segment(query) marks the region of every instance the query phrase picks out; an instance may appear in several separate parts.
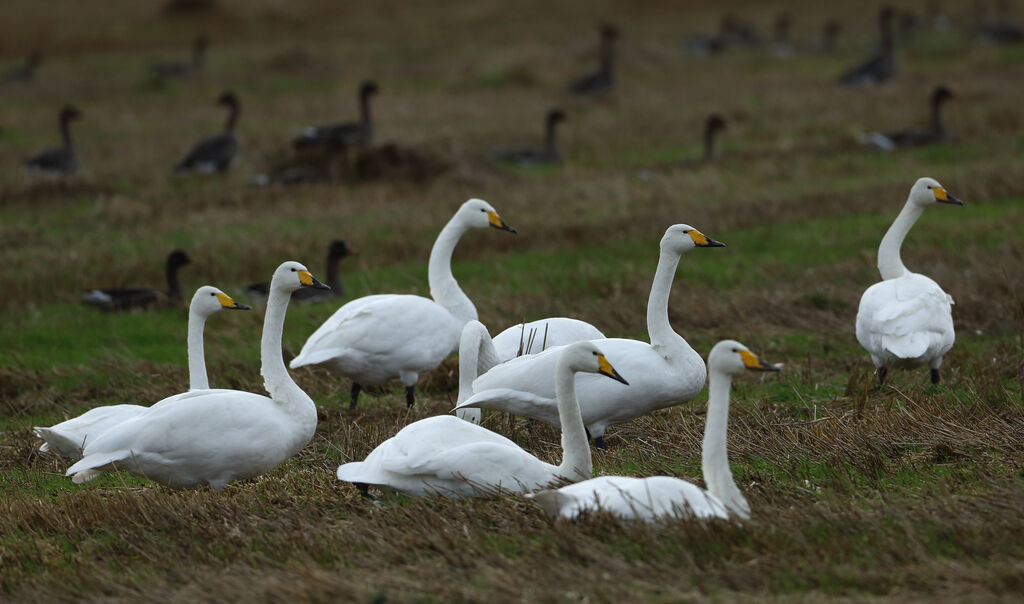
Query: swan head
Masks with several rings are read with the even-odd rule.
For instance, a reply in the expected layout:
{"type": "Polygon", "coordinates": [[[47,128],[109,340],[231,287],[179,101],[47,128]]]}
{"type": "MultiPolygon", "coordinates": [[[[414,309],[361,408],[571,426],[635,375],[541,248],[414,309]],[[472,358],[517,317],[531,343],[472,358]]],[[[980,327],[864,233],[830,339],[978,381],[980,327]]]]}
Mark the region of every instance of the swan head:
{"type": "Polygon", "coordinates": [[[574,372],[580,372],[595,373],[609,377],[628,386],[628,383],[614,368],[601,351],[594,343],[587,341],[582,341],[567,346],[560,356],[559,363],[565,365],[574,372]]]}
{"type": "Polygon", "coordinates": [[[250,306],[239,304],[218,288],[211,286],[202,286],[196,291],[189,305],[190,311],[194,311],[203,316],[209,316],[223,309],[242,310],[251,310],[250,306]]]}
{"type": "Polygon", "coordinates": [[[696,247],[724,247],[725,244],[709,238],[698,230],[689,225],[683,224],[676,224],[667,229],[661,241],[660,246],[663,251],[670,251],[674,253],[681,254],[696,247]]]}
{"type": "Polygon", "coordinates": [[[513,233],[518,231],[502,220],[495,209],[487,202],[481,199],[474,198],[469,200],[462,205],[456,214],[457,219],[464,224],[470,227],[481,228],[493,227],[513,233]]]}
{"type": "Polygon", "coordinates": [[[299,262],[289,261],[280,265],[275,271],[271,283],[271,289],[285,292],[289,294],[304,287],[312,287],[318,289],[330,290],[330,287],[315,279],[307,268],[299,262]]]}
{"type": "Polygon", "coordinates": [[[958,205],[963,205],[962,201],[949,194],[945,188],[937,181],[931,178],[925,177],[917,180],[911,189],[909,197],[910,201],[920,206],[925,206],[937,203],[944,203],[958,205]]]}
{"type": "Polygon", "coordinates": [[[778,367],[764,362],[744,345],[734,340],[723,340],[716,344],[712,349],[709,355],[708,362],[708,368],[732,375],[740,374],[747,370],[762,371],[781,371],[778,367]]]}

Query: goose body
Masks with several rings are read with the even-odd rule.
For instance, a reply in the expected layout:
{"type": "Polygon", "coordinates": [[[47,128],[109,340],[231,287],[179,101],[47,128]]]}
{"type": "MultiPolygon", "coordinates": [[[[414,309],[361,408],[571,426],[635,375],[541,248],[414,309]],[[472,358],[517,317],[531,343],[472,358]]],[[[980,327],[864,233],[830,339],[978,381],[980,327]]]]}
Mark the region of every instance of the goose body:
{"type": "Polygon", "coordinates": [[[35,78],[36,73],[42,61],[42,56],[40,52],[36,50],[29,53],[23,65],[12,69],[5,73],[1,81],[6,84],[16,84],[32,82],[35,78]]]}
{"type": "MultiPolygon", "coordinates": [[[[66,458],[77,459],[81,457],[83,447],[114,426],[138,415],[149,407],[131,404],[120,404],[94,408],[76,417],[49,427],[37,427],[33,430],[44,442],[39,451],[54,451],[66,458]]],[[[203,335],[206,319],[223,308],[245,310],[251,307],[239,304],[220,290],[211,286],[202,286],[195,292],[189,307],[187,351],[191,390],[210,388],[206,369],[203,342],[203,335]]]]}
{"type": "Polygon", "coordinates": [[[93,289],[84,291],[82,295],[82,301],[87,304],[96,306],[106,311],[128,311],[163,306],[175,306],[180,304],[182,300],[182,293],[178,275],[180,268],[190,263],[190,259],[184,251],[174,250],[168,255],[165,265],[165,275],[167,287],[167,292],[162,292],[154,288],[148,287],[93,289]]]}
{"type": "Polygon", "coordinates": [[[930,128],[923,130],[907,130],[888,133],[872,133],[864,137],[864,143],[886,151],[902,147],[918,146],[942,143],[950,138],[943,119],[943,105],[954,96],[946,86],[939,86],[933,92],[930,99],[931,111],[931,117],[930,128]]]}
{"type": "Polygon", "coordinates": [[[205,55],[210,41],[204,36],[199,36],[194,41],[192,47],[192,55],[190,61],[163,61],[152,64],[150,70],[153,75],[159,78],[184,77],[193,73],[197,73],[203,70],[205,63],[205,55]]]}
{"type": "Polygon", "coordinates": [[[495,156],[502,161],[522,166],[544,164],[559,163],[561,158],[556,141],[556,128],[558,124],[566,119],[565,113],[558,109],[552,109],[545,117],[545,143],[543,147],[525,147],[496,151],[495,156]]]}
{"type": "Polygon", "coordinates": [[[718,156],[717,149],[717,139],[719,135],[726,127],[726,121],[721,115],[713,114],[706,118],[703,139],[704,147],[703,154],[700,158],[688,159],[677,162],[677,166],[683,167],[698,166],[715,160],[718,156]]]}
{"type": "Polygon", "coordinates": [[[553,490],[542,491],[530,495],[552,518],[574,520],[583,512],[607,511],[621,519],[654,522],[675,518],[708,519],[749,518],[749,505],[736,485],[729,468],[727,454],[727,424],[731,376],[748,369],[764,371],[779,371],[776,367],[764,363],[739,342],[727,340],[716,344],[709,356],[709,403],[702,450],[702,465],[707,491],[681,479],[665,476],[638,478],[618,476],[601,476],[553,490]]]}
{"type": "Polygon", "coordinates": [[[471,199],[463,204],[440,233],[431,251],[428,270],[431,298],[412,295],[385,294],[362,297],[346,303],[310,336],[290,365],[293,369],[309,365],[319,365],[352,379],[351,406],[355,408],[362,386],[379,384],[397,376],[405,384],[407,405],[414,402],[414,386],[420,373],[437,367],[446,357],[457,349],[462,328],[466,322],[477,318],[476,309],[451,274],[451,256],[458,241],[468,229],[492,227],[514,232],[498,215],[492,206],[483,200],[471,199]]]}
{"type": "Polygon", "coordinates": [[[230,92],[225,92],[217,99],[217,104],[227,107],[229,112],[223,133],[203,139],[193,147],[179,163],[174,168],[174,172],[223,173],[229,170],[236,156],[238,149],[238,142],[234,132],[240,111],[240,104],[236,96],[230,92]]]}
{"type": "Polygon", "coordinates": [[[909,271],[901,262],[900,249],[905,236],[927,206],[939,203],[962,204],[933,179],[921,178],[913,186],[905,206],[887,232],[879,247],[878,266],[883,280],[866,289],[860,301],[856,321],[856,334],[858,341],[870,355],[882,382],[890,367],[911,367],[926,363],[930,367],[932,382],[938,382],[942,358],[951,348],[955,339],[951,310],[953,300],[929,277],[909,271]]]}
{"type": "Polygon", "coordinates": [[[454,497],[494,494],[498,492],[526,492],[547,486],[558,480],[574,481],[589,477],[592,471],[592,461],[575,393],[574,374],[582,371],[602,374],[624,382],[598,348],[588,341],[569,346],[558,367],[558,402],[563,424],[562,437],[563,461],[558,465],[549,464],[536,458],[508,439],[475,424],[450,416],[431,417],[411,424],[373,450],[364,461],[345,464],[339,467],[337,473],[339,480],[364,485],[380,485],[418,496],[434,493],[454,497]]]}
{"type": "Polygon", "coordinates": [[[124,470],[174,488],[193,488],[207,484],[217,491],[232,481],[265,473],[297,453],[312,439],[317,423],[316,404],[290,379],[281,356],[281,337],[290,293],[302,287],[327,287],[314,279],[305,267],[296,262],[285,262],[275,271],[264,323],[261,347],[262,373],[269,396],[226,389],[192,390],[160,401],[136,417],[118,424],[84,447],[82,459],[66,471],[76,483],[87,482],[107,470],[124,470]]]}
{"type": "Polygon", "coordinates": [[[880,11],[879,18],[879,23],[881,38],[881,46],[879,50],[871,55],[861,63],[851,68],[842,74],[839,79],[840,85],[849,86],[858,86],[879,84],[891,78],[896,70],[895,43],[892,23],[894,15],[892,8],[887,6],[880,11]]]}
{"type": "MultiPolygon", "coordinates": [[[[630,387],[596,381],[590,376],[581,376],[578,383],[583,421],[598,447],[605,447],[603,436],[608,426],[629,421],[646,413],[692,399],[703,387],[707,374],[703,359],[672,328],[668,319],[667,304],[675,271],[682,254],[696,247],[718,247],[724,245],[708,238],[688,225],[674,225],[668,229],[661,241],[661,255],[648,303],[647,322],[651,343],[625,339],[606,339],[594,340],[611,362],[630,377],[630,387]]],[[[536,419],[558,426],[555,396],[555,368],[566,347],[557,347],[533,355],[516,358],[496,366],[476,379],[472,385],[473,395],[458,407],[499,410],[536,419]]]]}
{"type": "Polygon", "coordinates": [[[65,106],[59,114],[59,126],[62,137],[62,146],[44,150],[25,160],[26,169],[31,172],[36,172],[58,176],[65,176],[73,174],[78,170],[79,164],[70,131],[70,122],[81,117],[79,110],[70,106],[65,106]]]}
{"type": "Polygon", "coordinates": [[[599,95],[609,92],[614,82],[613,76],[614,46],[619,34],[618,29],[610,25],[603,25],[600,29],[599,66],[597,71],[581,77],[569,84],[568,93],[578,95],[599,95]]]}
{"type": "Polygon", "coordinates": [[[338,150],[357,145],[365,146],[371,143],[373,136],[373,125],[370,108],[370,98],[379,92],[377,84],[371,81],[365,81],[359,89],[360,121],[309,127],[305,128],[302,132],[293,142],[294,146],[301,148],[305,146],[325,146],[338,150]]]}

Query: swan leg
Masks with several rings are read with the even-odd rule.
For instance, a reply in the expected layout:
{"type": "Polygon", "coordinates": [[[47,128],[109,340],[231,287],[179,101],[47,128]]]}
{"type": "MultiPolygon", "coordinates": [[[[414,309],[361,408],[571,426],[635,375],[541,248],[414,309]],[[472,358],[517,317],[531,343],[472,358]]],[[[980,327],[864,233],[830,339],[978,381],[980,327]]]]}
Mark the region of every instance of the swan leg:
{"type": "Polygon", "coordinates": [[[405,391],[407,407],[410,408],[414,405],[414,386],[406,386],[405,391]]]}
{"type": "Polygon", "coordinates": [[[880,385],[884,384],[886,378],[887,372],[887,368],[883,366],[877,368],[877,372],[879,383],[880,385]]]}
{"type": "Polygon", "coordinates": [[[609,447],[606,442],[603,438],[603,436],[599,436],[593,439],[596,448],[601,450],[605,450],[609,447]]]}
{"type": "Polygon", "coordinates": [[[349,409],[352,410],[356,409],[359,395],[362,389],[361,385],[355,382],[353,382],[351,386],[350,397],[350,405],[349,409]]]}
{"type": "Polygon", "coordinates": [[[369,490],[369,485],[366,483],[353,483],[355,487],[359,490],[362,497],[369,500],[374,500],[374,498],[370,495],[369,490]]]}
{"type": "Polygon", "coordinates": [[[936,384],[940,383],[940,370],[937,368],[931,368],[930,375],[931,383],[936,384]]]}

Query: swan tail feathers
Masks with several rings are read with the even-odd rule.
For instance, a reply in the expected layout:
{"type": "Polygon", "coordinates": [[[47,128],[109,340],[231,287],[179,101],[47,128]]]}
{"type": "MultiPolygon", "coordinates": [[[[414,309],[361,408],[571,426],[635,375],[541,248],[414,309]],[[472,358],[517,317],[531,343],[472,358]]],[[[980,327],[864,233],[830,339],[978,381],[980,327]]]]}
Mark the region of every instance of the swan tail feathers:
{"type": "Polygon", "coordinates": [[[375,483],[375,479],[368,477],[364,471],[364,462],[351,462],[339,466],[337,470],[337,478],[341,481],[353,483],[366,483],[371,484],[375,483]]]}
{"type": "Polygon", "coordinates": [[[322,364],[339,355],[337,349],[329,349],[327,350],[303,351],[289,363],[289,367],[293,369],[305,366],[322,364]]]}
{"type": "Polygon", "coordinates": [[[925,333],[918,332],[899,336],[891,335],[883,336],[883,345],[885,349],[898,358],[907,359],[915,359],[921,357],[927,352],[930,342],[929,336],[925,333]]]}
{"type": "Polygon", "coordinates": [[[557,490],[545,490],[535,493],[527,494],[526,497],[532,499],[539,504],[545,513],[550,518],[556,518],[560,516],[565,506],[571,502],[571,498],[557,490]]]}
{"type": "Polygon", "coordinates": [[[66,476],[71,476],[76,485],[93,479],[108,469],[115,468],[132,455],[131,451],[121,451],[112,453],[99,453],[85,456],[66,470],[66,476]]]}
{"type": "Polygon", "coordinates": [[[74,459],[80,457],[82,453],[82,443],[78,442],[64,434],[51,428],[41,427],[36,427],[34,430],[35,434],[44,441],[40,448],[41,452],[53,451],[62,456],[74,459]]]}
{"type": "Polygon", "coordinates": [[[74,484],[81,484],[90,481],[102,474],[102,470],[91,469],[87,469],[76,473],[71,477],[74,484]]]}

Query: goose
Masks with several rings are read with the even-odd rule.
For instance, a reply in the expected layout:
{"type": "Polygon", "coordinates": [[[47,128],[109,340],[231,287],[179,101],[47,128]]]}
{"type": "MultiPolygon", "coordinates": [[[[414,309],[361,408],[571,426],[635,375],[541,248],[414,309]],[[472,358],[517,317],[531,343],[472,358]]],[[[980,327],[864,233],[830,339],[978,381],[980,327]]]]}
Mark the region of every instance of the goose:
{"type": "Polygon", "coordinates": [[[762,371],[779,371],[778,367],[765,363],[745,346],[733,340],[724,340],[714,345],[708,357],[709,393],[706,422],[702,448],[702,471],[708,487],[706,491],[694,484],[674,477],[656,476],[641,478],[618,476],[601,476],[552,490],[545,490],[526,495],[539,504],[548,516],[557,519],[575,520],[585,511],[604,510],[624,520],[638,520],[652,523],[671,518],[719,519],[748,519],[750,514],[749,504],[735,483],[728,463],[727,432],[731,378],[747,370],[762,371]]]}
{"type": "Polygon", "coordinates": [[[951,312],[952,298],[927,276],[909,271],[901,261],[900,250],[907,233],[928,206],[939,203],[963,205],[933,178],[920,178],[914,184],[903,208],[884,236],[878,250],[878,267],[883,281],[870,286],[861,297],[856,320],[856,338],[870,355],[877,370],[879,382],[883,384],[889,367],[911,367],[922,364],[929,364],[932,384],[940,381],[940,367],[944,356],[952,347],[955,337],[951,312]]]}
{"type": "Polygon", "coordinates": [[[2,81],[7,84],[24,83],[32,82],[35,78],[36,73],[42,61],[42,54],[37,50],[33,50],[28,55],[23,65],[12,69],[4,74],[2,81]]]}
{"type": "Polygon", "coordinates": [[[358,298],[343,305],[310,336],[290,365],[293,369],[310,365],[323,365],[328,369],[352,379],[350,409],[356,407],[359,394],[364,386],[380,384],[394,377],[400,378],[405,387],[407,406],[414,403],[414,386],[420,373],[436,368],[448,355],[457,350],[461,331],[466,322],[477,318],[477,312],[472,302],[459,287],[451,272],[451,256],[458,241],[468,229],[493,227],[513,233],[517,232],[502,220],[490,204],[480,199],[471,199],[463,204],[441,231],[431,251],[428,268],[431,298],[414,295],[383,294],[358,298]]]}
{"type": "Polygon", "coordinates": [[[974,32],[977,40],[983,43],[996,45],[1021,43],[1024,39],[1024,31],[1013,19],[1010,13],[1009,1],[1001,0],[996,5],[997,18],[993,21],[979,25],[974,32]]]}
{"type": "Polygon", "coordinates": [[[703,155],[699,158],[695,158],[687,159],[676,162],[676,166],[683,167],[696,166],[711,162],[716,159],[718,155],[716,142],[720,132],[726,128],[726,123],[724,118],[718,114],[712,114],[706,118],[704,133],[704,148],[703,155]]]}
{"type": "Polygon", "coordinates": [[[579,95],[599,95],[608,92],[613,86],[613,70],[614,46],[619,34],[618,28],[609,24],[601,25],[599,30],[600,36],[599,67],[597,71],[579,78],[571,83],[568,89],[569,93],[579,95]]]}
{"type": "Polygon", "coordinates": [[[70,129],[70,122],[79,119],[82,114],[77,108],[69,105],[63,107],[58,116],[59,126],[63,142],[62,146],[44,150],[25,160],[25,165],[28,171],[60,176],[65,176],[73,174],[78,170],[79,164],[72,140],[70,129]]]}
{"type": "Polygon", "coordinates": [[[220,134],[205,138],[195,145],[184,158],[174,168],[175,172],[225,173],[229,170],[238,150],[238,143],[234,132],[240,110],[240,104],[235,94],[229,91],[221,94],[215,103],[227,107],[229,112],[224,131],[220,134]]]}
{"type": "Polygon", "coordinates": [[[546,114],[545,123],[545,143],[543,147],[527,147],[508,149],[496,151],[494,155],[499,160],[522,166],[531,165],[561,163],[561,157],[556,144],[556,126],[566,119],[566,114],[561,109],[552,109],[546,114]]]}
{"type": "Polygon", "coordinates": [[[509,327],[493,338],[493,344],[498,359],[503,362],[519,356],[535,354],[551,347],[567,345],[578,341],[604,339],[605,335],[597,328],[590,323],[567,317],[552,317],[519,324],[509,327]]]}
{"type": "Polygon", "coordinates": [[[162,400],[137,416],[115,426],[84,447],[82,459],[66,470],[76,484],[86,482],[109,470],[124,470],[173,488],[193,488],[208,484],[214,491],[223,489],[229,482],[263,474],[299,452],[311,440],[318,422],[315,403],[291,378],[284,365],[281,345],[284,320],[291,293],[303,287],[326,288],[301,263],[289,261],[282,264],[274,271],[261,340],[262,376],[270,397],[236,390],[216,389],[191,390],[162,400]]]}
{"type": "Polygon", "coordinates": [[[165,265],[165,275],[168,291],[164,293],[154,288],[145,287],[112,289],[91,289],[83,292],[82,301],[106,311],[122,311],[135,310],[156,307],[167,307],[176,306],[182,301],[182,292],[178,276],[180,268],[190,263],[190,258],[183,250],[175,250],[169,253],[165,265]]]}
{"type": "Polygon", "coordinates": [[[949,140],[949,135],[943,120],[943,105],[955,95],[946,86],[939,86],[934,89],[930,98],[931,114],[931,122],[928,130],[907,130],[888,133],[872,133],[865,136],[862,140],[865,144],[884,150],[891,150],[899,147],[920,146],[941,143],[949,140]]]}
{"type": "MultiPolygon", "coordinates": [[[[120,404],[94,408],[76,417],[49,427],[35,427],[34,432],[45,441],[40,448],[41,452],[54,451],[65,458],[76,459],[81,457],[83,447],[110,428],[139,414],[149,407],[131,404],[120,404]]],[[[209,389],[203,346],[203,335],[206,319],[221,309],[250,310],[249,306],[239,304],[221,290],[212,286],[202,286],[196,291],[189,306],[187,352],[190,381],[190,390],[209,389]]]]}
{"type": "MultiPolygon", "coordinates": [[[[326,256],[325,281],[330,290],[323,290],[315,288],[305,288],[298,290],[292,294],[292,300],[304,303],[317,303],[345,297],[346,291],[339,273],[339,262],[343,258],[356,253],[342,240],[332,240],[328,247],[326,256]]],[[[250,284],[245,290],[246,295],[258,300],[265,302],[269,293],[269,282],[250,284]]]]}
{"type": "Polygon", "coordinates": [[[771,51],[776,57],[783,58],[788,58],[792,56],[794,52],[794,46],[790,39],[790,35],[792,23],[792,17],[790,13],[786,12],[781,12],[777,14],[773,24],[773,30],[771,46],[771,51]]]}
{"type": "Polygon", "coordinates": [[[370,108],[370,98],[379,92],[377,84],[369,80],[362,83],[359,90],[360,118],[359,122],[351,122],[320,126],[308,127],[292,142],[296,148],[302,148],[308,146],[327,146],[333,149],[343,149],[349,146],[368,146],[372,140],[373,134],[373,127],[370,108]]]}
{"type": "Polygon", "coordinates": [[[881,36],[881,48],[861,63],[849,69],[840,76],[839,83],[846,86],[867,85],[879,84],[891,78],[896,69],[895,46],[894,41],[893,24],[894,10],[889,6],[884,6],[879,13],[879,24],[881,36]]]}
{"type": "MultiPolygon", "coordinates": [[[[610,361],[630,376],[630,388],[600,383],[584,376],[580,381],[583,420],[598,449],[607,447],[603,437],[608,426],[629,421],[649,412],[688,401],[698,394],[703,387],[706,376],[704,360],[672,328],[668,316],[668,300],[674,275],[681,255],[697,247],[725,247],[722,243],[710,239],[689,225],[677,224],[667,229],[660,245],[660,256],[647,306],[647,325],[651,343],[626,339],[602,339],[592,341],[607,353],[610,361]]],[[[554,368],[566,347],[555,347],[530,356],[520,357],[496,366],[474,380],[472,385],[474,394],[457,408],[475,407],[503,411],[544,421],[557,427],[554,368]]]]}
{"type": "Polygon", "coordinates": [[[455,497],[487,495],[497,492],[521,493],[545,487],[562,480],[575,481],[589,478],[592,473],[592,460],[576,394],[575,374],[580,372],[600,374],[627,385],[597,346],[589,342],[580,342],[566,347],[556,366],[556,393],[558,413],[562,427],[563,460],[558,466],[539,460],[508,439],[473,423],[448,415],[431,417],[410,424],[376,448],[362,461],[341,465],[336,472],[339,480],[354,483],[366,494],[367,485],[381,485],[418,497],[433,493],[455,497]]]}
{"type": "Polygon", "coordinates": [[[205,56],[209,43],[208,37],[201,35],[195,38],[192,45],[192,53],[190,61],[165,61],[154,63],[150,68],[151,73],[158,78],[183,77],[195,73],[201,72],[205,65],[205,56]]]}
{"type": "Polygon", "coordinates": [[[822,36],[819,48],[820,53],[833,54],[837,49],[839,36],[842,32],[842,23],[837,19],[827,19],[822,26],[822,36]]]}

